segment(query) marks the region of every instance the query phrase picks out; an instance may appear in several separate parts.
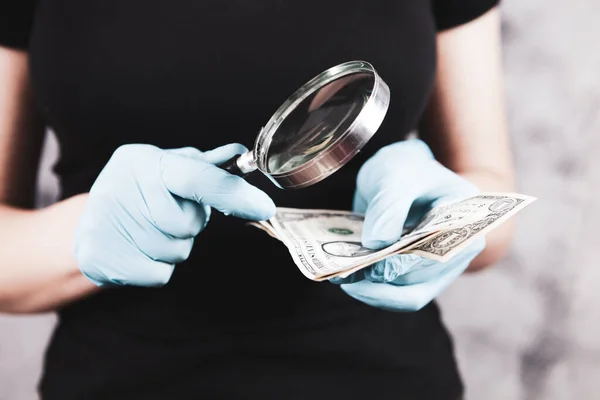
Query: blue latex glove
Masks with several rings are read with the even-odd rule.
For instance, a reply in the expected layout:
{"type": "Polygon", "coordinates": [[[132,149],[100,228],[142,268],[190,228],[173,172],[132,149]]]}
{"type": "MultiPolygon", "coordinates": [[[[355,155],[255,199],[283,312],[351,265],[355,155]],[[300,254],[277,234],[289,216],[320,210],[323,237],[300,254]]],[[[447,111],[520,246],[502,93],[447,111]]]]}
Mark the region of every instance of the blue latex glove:
{"type": "Polygon", "coordinates": [[[248,149],[239,144],[229,144],[204,153],[192,148],[164,150],[151,145],[133,144],[118,148],[101,172],[91,188],[88,201],[76,230],[75,239],[75,257],[81,272],[98,286],[113,285],[162,286],[169,281],[176,265],[189,257],[196,236],[207,226],[213,208],[225,214],[252,220],[266,220],[275,214],[275,205],[267,195],[241,178],[215,166],[248,149]]]}
{"type": "MultiPolygon", "coordinates": [[[[417,138],[385,146],[369,159],[359,170],[354,201],[354,210],[365,214],[362,241],[363,246],[374,249],[379,249],[390,245],[398,240],[405,226],[415,226],[432,207],[460,200],[478,193],[476,187],[436,161],[427,145],[417,138]]],[[[430,302],[463,273],[470,263],[485,248],[485,239],[481,238],[447,262],[443,263],[414,255],[392,255],[345,278],[332,278],[331,282],[340,285],[345,292],[354,298],[374,307],[396,311],[417,311],[430,302]]]]}

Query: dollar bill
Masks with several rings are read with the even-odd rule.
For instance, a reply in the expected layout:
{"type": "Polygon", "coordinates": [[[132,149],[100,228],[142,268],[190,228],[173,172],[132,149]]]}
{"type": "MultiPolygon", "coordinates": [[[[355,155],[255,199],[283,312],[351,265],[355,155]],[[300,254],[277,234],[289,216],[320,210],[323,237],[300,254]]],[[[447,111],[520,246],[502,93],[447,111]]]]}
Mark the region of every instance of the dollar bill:
{"type": "Polygon", "coordinates": [[[442,262],[449,260],[479,237],[494,229],[537,199],[533,197],[514,193],[508,194],[499,194],[489,193],[477,196],[437,209],[433,209],[415,229],[430,229],[435,225],[437,233],[404,250],[411,253],[442,262]]]}
{"type": "Polygon", "coordinates": [[[450,259],[475,240],[496,227],[537,199],[532,197],[515,193],[484,193],[454,203],[436,207],[426,214],[419,224],[412,230],[406,230],[396,243],[382,249],[370,249],[363,246],[361,242],[364,215],[348,211],[336,210],[313,210],[286,208],[278,208],[274,217],[268,221],[252,222],[250,224],[261,229],[287,246],[293,260],[303,274],[311,280],[320,281],[337,276],[345,277],[393,254],[414,254],[442,262],[450,259]]]}

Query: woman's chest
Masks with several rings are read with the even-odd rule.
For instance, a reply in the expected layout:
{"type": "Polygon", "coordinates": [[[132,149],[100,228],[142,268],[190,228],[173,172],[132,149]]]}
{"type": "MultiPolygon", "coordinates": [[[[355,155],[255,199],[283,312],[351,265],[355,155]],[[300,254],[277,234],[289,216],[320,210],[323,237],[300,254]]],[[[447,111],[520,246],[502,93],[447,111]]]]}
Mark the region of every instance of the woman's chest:
{"type": "Polygon", "coordinates": [[[222,1],[94,0],[83,2],[72,0],[41,0],[38,7],[31,51],[34,86],[41,106],[60,139],[76,135],[101,134],[104,141],[114,145],[135,141],[151,142],[162,146],[191,145],[209,147],[235,140],[247,143],[285,98],[306,81],[321,71],[341,62],[358,59],[370,61],[389,85],[392,93],[391,118],[415,119],[431,84],[435,60],[434,28],[427,2],[413,0],[344,1],[338,0],[322,1],[244,0],[222,1]]]}

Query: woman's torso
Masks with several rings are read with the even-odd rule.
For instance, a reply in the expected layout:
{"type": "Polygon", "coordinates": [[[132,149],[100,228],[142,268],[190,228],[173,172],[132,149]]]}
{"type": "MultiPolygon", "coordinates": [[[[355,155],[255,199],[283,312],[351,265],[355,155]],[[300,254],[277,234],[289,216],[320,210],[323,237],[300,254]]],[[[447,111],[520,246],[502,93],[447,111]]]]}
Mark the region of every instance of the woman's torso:
{"type": "MultiPolygon", "coordinates": [[[[416,124],[431,87],[435,66],[435,28],[428,2],[408,0],[356,1],[194,1],[40,0],[38,5],[30,50],[34,90],[41,109],[59,140],[61,155],[55,169],[61,183],[61,198],[87,191],[117,146],[138,141],[166,148],[193,146],[205,150],[236,141],[251,147],[259,130],[289,94],[322,70],[345,61],[360,59],[371,62],[390,87],[392,101],[384,124],[362,152],[345,167],[321,183],[301,191],[283,192],[257,172],[247,179],[270,194],[278,206],[306,208],[350,209],[358,167],[378,148],[403,138],[416,124]]],[[[48,399],[142,398],[150,399],[214,397],[249,398],[294,398],[368,394],[390,399],[412,390],[422,398],[437,387],[451,399],[461,390],[449,341],[434,303],[417,313],[404,314],[372,309],[350,298],[335,285],[308,281],[297,269],[284,246],[243,221],[214,213],[208,227],[198,236],[190,259],[177,268],[170,282],[162,289],[125,288],[107,291],[60,310],[60,322],[49,348],[41,389],[48,399]]]]}

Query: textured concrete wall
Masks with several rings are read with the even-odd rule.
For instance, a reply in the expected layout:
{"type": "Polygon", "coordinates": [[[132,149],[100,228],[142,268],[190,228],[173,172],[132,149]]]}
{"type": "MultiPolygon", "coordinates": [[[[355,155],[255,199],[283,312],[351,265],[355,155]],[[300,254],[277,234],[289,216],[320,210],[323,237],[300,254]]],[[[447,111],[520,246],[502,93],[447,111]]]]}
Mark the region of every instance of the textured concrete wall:
{"type": "MultiPolygon", "coordinates": [[[[595,265],[600,255],[595,228],[600,225],[600,213],[595,208],[596,195],[600,196],[600,159],[596,154],[600,149],[600,51],[594,47],[600,35],[600,3],[590,0],[565,1],[551,0],[504,0],[503,5],[504,19],[506,87],[513,147],[519,175],[519,191],[539,197],[538,201],[518,218],[518,231],[509,257],[494,268],[475,276],[464,276],[440,298],[446,320],[455,338],[459,360],[468,388],[468,400],[590,400],[600,398],[600,286],[600,269],[595,265]]],[[[0,400],[35,400],[35,387],[40,371],[42,354],[55,320],[52,314],[33,317],[0,317],[0,400]]],[[[55,194],[55,182],[48,169],[55,155],[56,144],[51,140],[42,170],[40,206],[51,202],[55,194]]]]}
{"type": "Polygon", "coordinates": [[[510,256],[493,269],[476,276],[464,276],[441,297],[447,322],[455,336],[461,365],[469,387],[469,400],[542,400],[600,400],[600,271],[598,264],[600,253],[595,229],[600,223],[597,198],[600,193],[600,55],[597,45],[600,34],[600,3],[593,0],[561,1],[556,0],[504,1],[506,82],[513,147],[518,170],[520,191],[540,198],[518,218],[518,230],[510,256]]]}

